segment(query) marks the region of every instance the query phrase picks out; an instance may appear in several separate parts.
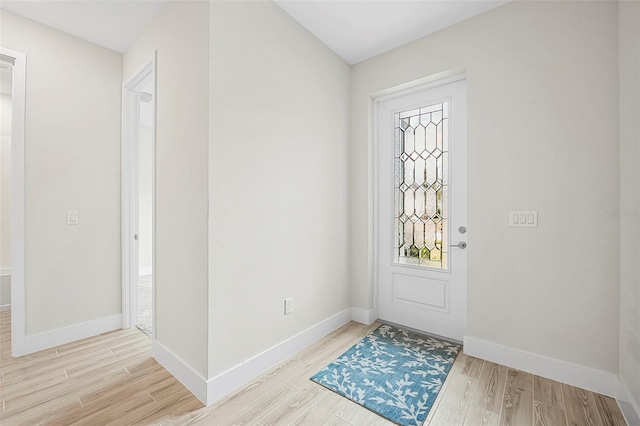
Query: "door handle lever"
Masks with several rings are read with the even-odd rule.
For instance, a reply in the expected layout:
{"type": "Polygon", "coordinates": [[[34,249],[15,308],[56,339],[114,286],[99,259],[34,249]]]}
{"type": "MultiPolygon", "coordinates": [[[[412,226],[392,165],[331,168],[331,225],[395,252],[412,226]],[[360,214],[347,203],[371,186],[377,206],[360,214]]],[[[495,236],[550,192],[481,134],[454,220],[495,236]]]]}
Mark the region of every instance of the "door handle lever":
{"type": "Polygon", "coordinates": [[[452,247],[456,247],[462,249],[466,249],[467,245],[467,243],[463,241],[461,241],[457,244],[449,246],[452,247]]]}

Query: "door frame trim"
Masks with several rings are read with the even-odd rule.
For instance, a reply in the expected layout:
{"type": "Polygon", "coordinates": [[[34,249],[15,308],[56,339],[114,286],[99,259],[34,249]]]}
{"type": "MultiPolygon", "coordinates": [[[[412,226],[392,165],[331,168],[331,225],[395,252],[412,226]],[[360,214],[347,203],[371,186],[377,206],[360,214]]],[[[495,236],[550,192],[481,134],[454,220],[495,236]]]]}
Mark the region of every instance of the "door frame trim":
{"type": "Polygon", "coordinates": [[[122,236],[122,300],[123,328],[130,328],[135,325],[137,301],[137,293],[134,285],[137,281],[139,273],[137,249],[135,250],[135,235],[137,230],[138,204],[138,192],[137,188],[138,170],[139,124],[139,99],[137,94],[141,85],[150,78],[153,86],[152,141],[152,248],[152,340],[156,340],[156,185],[156,149],[157,127],[157,51],[154,50],[150,58],[122,84],[122,121],[121,164],[122,168],[121,183],[121,197],[122,207],[121,216],[122,224],[121,228],[122,236]]]}
{"type": "Polygon", "coordinates": [[[0,46],[0,54],[13,62],[12,83],[12,118],[11,141],[11,296],[11,326],[12,356],[17,357],[26,354],[25,342],[26,330],[25,285],[25,155],[26,99],[26,77],[27,55],[0,46]]]}
{"type": "Polygon", "coordinates": [[[380,103],[398,97],[408,95],[425,90],[467,79],[467,72],[466,67],[457,67],[385,89],[374,93],[369,96],[369,147],[370,151],[369,156],[371,166],[369,170],[369,187],[371,204],[370,219],[370,238],[371,244],[368,255],[369,259],[369,271],[373,285],[373,309],[377,318],[379,303],[379,285],[378,262],[379,254],[378,250],[379,236],[379,197],[377,193],[379,185],[379,169],[378,165],[379,159],[378,153],[379,149],[377,116],[380,103]]]}

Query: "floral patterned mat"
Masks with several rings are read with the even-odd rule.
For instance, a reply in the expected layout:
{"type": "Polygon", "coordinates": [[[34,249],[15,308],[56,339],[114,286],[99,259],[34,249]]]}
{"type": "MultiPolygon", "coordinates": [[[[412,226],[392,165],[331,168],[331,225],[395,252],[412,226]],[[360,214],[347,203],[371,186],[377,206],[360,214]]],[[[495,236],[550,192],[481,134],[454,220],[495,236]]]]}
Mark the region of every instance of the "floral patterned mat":
{"type": "Polygon", "coordinates": [[[400,329],[387,325],[382,325],[361,340],[330,364],[311,378],[315,382],[359,404],[381,416],[399,425],[422,425],[432,406],[460,349],[460,345],[400,329]]]}

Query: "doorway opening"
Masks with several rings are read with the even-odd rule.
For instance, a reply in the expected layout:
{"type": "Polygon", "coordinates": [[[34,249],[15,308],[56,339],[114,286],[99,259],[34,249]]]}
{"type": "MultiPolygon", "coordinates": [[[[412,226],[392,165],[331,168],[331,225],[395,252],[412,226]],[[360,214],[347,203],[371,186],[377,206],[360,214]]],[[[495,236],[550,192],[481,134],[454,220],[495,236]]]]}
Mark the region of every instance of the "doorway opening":
{"type": "Polygon", "coordinates": [[[139,98],[139,108],[140,112],[139,121],[138,172],[138,249],[139,272],[137,291],[138,295],[137,320],[135,325],[148,336],[152,336],[153,325],[152,318],[152,285],[153,281],[152,270],[153,243],[152,220],[153,206],[152,202],[153,160],[153,105],[154,89],[150,78],[146,86],[142,88],[139,98]]]}
{"type": "Polygon", "coordinates": [[[1,155],[2,181],[1,189],[2,209],[0,214],[2,225],[1,235],[2,245],[1,249],[2,255],[0,273],[0,310],[11,310],[11,352],[14,357],[25,355],[25,264],[24,248],[25,244],[24,221],[24,182],[25,164],[24,157],[25,135],[26,65],[26,54],[0,47],[0,81],[2,96],[0,108],[2,117],[2,151],[1,155]]]}
{"type": "Polygon", "coordinates": [[[153,57],[138,71],[123,84],[122,188],[123,294],[123,324],[125,328],[136,327],[155,340],[155,146],[156,124],[156,56],[154,52],[153,57]]]}
{"type": "Polygon", "coordinates": [[[0,60],[0,207],[0,312],[9,311],[11,306],[11,185],[11,139],[12,103],[13,61],[3,60],[0,60]]]}

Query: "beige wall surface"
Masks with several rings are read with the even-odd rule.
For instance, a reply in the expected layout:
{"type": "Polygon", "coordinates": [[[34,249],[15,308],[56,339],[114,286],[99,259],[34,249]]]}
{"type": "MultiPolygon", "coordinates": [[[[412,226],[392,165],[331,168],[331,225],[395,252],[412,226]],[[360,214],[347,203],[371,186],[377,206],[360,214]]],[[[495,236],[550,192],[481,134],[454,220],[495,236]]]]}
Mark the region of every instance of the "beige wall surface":
{"type": "Polygon", "coordinates": [[[637,407],[640,406],[640,229],[640,144],[640,2],[623,1],[619,3],[620,105],[620,264],[620,343],[619,376],[629,389],[637,407]]]}
{"type": "Polygon", "coordinates": [[[468,281],[467,336],[613,373],[618,371],[619,229],[617,220],[606,216],[606,210],[619,208],[618,141],[617,6],[615,2],[512,2],[510,3],[354,66],[352,76],[352,123],[350,163],[352,302],[355,306],[370,309],[373,305],[372,255],[364,249],[372,246],[372,154],[369,142],[369,96],[378,91],[458,67],[466,67],[468,88],[468,281]],[[539,210],[539,227],[534,229],[508,227],[508,210],[539,210]]]}
{"type": "Polygon", "coordinates": [[[0,18],[2,46],[26,54],[28,63],[27,74],[25,148],[25,199],[26,335],[32,335],[121,313],[120,254],[120,118],[122,68],[122,56],[117,53],[65,34],[3,10],[0,18]],[[66,226],[66,210],[79,210],[80,225],[66,226]]]}
{"type": "Polygon", "coordinates": [[[349,207],[348,190],[349,66],[272,2],[238,2],[211,2],[210,99],[210,223],[209,372],[211,377],[242,362],[349,307],[347,211],[349,207]],[[293,314],[284,316],[284,300],[293,297],[293,314]]]}
{"type": "Polygon", "coordinates": [[[208,59],[209,3],[200,1],[168,2],[155,19],[124,56],[122,77],[126,80],[150,59],[155,49],[158,56],[157,83],[156,187],[156,323],[157,340],[203,376],[207,375],[207,207],[208,109],[208,59]]]}

